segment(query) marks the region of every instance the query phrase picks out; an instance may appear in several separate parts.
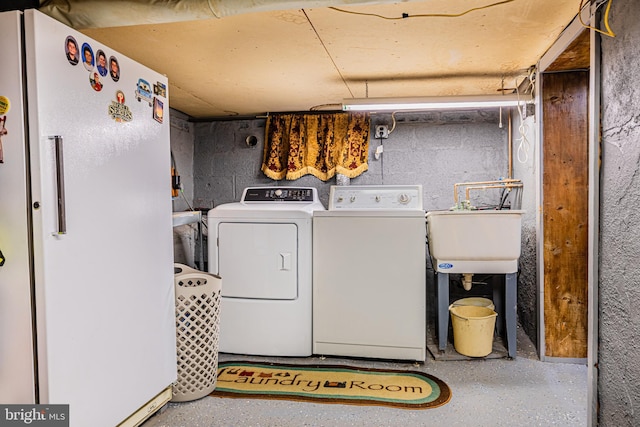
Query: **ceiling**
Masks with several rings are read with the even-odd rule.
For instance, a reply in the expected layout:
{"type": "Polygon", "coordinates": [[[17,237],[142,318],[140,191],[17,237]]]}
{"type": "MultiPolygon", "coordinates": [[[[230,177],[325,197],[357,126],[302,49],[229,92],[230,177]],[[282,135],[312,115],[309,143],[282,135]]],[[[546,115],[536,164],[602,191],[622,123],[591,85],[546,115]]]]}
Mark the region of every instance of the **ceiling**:
{"type": "MultiPolygon", "coordinates": [[[[339,109],[343,98],[497,94],[504,88],[509,90],[522,80],[578,12],[580,0],[438,0],[391,2],[346,0],[340,1],[245,1],[246,7],[209,15],[183,11],[183,1],[173,2],[147,0],[148,7],[164,8],[165,18],[127,7],[132,1],[100,1],[104,17],[106,8],[119,12],[119,20],[99,22],[99,15],[71,24],[85,34],[169,77],[170,106],[198,120],[237,117],[253,117],[273,112],[339,109]],[[317,7],[293,8],[302,4],[317,7]],[[167,3],[175,3],[173,10],[167,3]]],[[[237,3],[227,0],[229,8],[237,3]]]]}

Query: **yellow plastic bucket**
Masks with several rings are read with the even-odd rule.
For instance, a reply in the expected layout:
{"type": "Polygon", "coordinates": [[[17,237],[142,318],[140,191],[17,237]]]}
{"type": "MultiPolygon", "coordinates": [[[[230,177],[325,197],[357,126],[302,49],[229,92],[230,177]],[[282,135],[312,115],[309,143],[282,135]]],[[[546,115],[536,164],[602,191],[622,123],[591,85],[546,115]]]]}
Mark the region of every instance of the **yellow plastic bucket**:
{"type": "Polygon", "coordinates": [[[486,307],[495,310],[495,307],[491,299],[486,298],[478,297],[467,297],[469,298],[464,298],[457,300],[452,303],[452,306],[475,306],[486,307]]]}
{"type": "Polygon", "coordinates": [[[494,331],[497,314],[493,309],[487,307],[464,305],[466,306],[455,306],[452,304],[449,308],[451,315],[453,329],[454,343],[454,347],[457,352],[463,355],[471,357],[483,357],[489,355],[492,351],[494,331]]]}

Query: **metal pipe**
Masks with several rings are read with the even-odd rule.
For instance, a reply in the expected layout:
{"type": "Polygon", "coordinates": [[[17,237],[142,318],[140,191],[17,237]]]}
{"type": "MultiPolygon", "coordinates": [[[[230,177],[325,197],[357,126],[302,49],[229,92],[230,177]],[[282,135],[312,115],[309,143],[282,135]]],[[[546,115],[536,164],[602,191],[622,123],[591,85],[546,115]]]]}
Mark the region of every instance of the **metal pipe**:
{"type": "Polygon", "coordinates": [[[466,197],[466,201],[469,202],[470,200],[470,190],[474,189],[481,189],[483,190],[493,188],[522,188],[524,184],[506,184],[504,185],[497,185],[477,186],[473,186],[467,187],[465,193],[466,197]]]}
{"type": "Polygon", "coordinates": [[[511,109],[509,109],[508,116],[508,179],[512,178],[513,165],[512,156],[512,114],[511,109]]]}
{"type": "Polygon", "coordinates": [[[457,206],[458,200],[458,186],[473,186],[477,185],[496,184],[500,184],[519,183],[522,181],[518,179],[505,179],[503,180],[480,181],[476,182],[456,183],[454,185],[454,201],[457,206]]]}

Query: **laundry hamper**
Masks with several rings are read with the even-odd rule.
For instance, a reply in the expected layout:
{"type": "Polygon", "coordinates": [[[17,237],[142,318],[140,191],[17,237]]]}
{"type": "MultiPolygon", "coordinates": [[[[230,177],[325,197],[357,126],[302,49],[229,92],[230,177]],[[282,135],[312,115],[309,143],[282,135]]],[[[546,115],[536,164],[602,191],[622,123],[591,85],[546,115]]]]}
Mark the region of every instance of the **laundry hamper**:
{"type": "Polygon", "coordinates": [[[177,402],[191,401],[206,396],[214,390],[217,379],[220,305],[221,293],[221,277],[193,269],[185,265],[176,263],[174,267],[175,271],[174,281],[175,285],[177,362],[177,380],[174,384],[172,401],[177,402]]]}

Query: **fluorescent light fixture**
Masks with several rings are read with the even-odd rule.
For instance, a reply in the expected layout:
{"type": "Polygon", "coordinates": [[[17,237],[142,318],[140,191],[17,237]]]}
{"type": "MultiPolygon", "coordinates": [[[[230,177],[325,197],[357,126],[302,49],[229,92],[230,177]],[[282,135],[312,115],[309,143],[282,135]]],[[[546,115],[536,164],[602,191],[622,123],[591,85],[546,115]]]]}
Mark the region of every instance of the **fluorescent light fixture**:
{"type": "Polygon", "coordinates": [[[343,111],[389,111],[412,110],[433,110],[456,109],[471,109],[518,106],[519,100],[517,94],[510,94],[508,95],[481,95],[459,96],[427,97],[383,98],[362,98],[344,99],[342,105],[343,111]]]}

